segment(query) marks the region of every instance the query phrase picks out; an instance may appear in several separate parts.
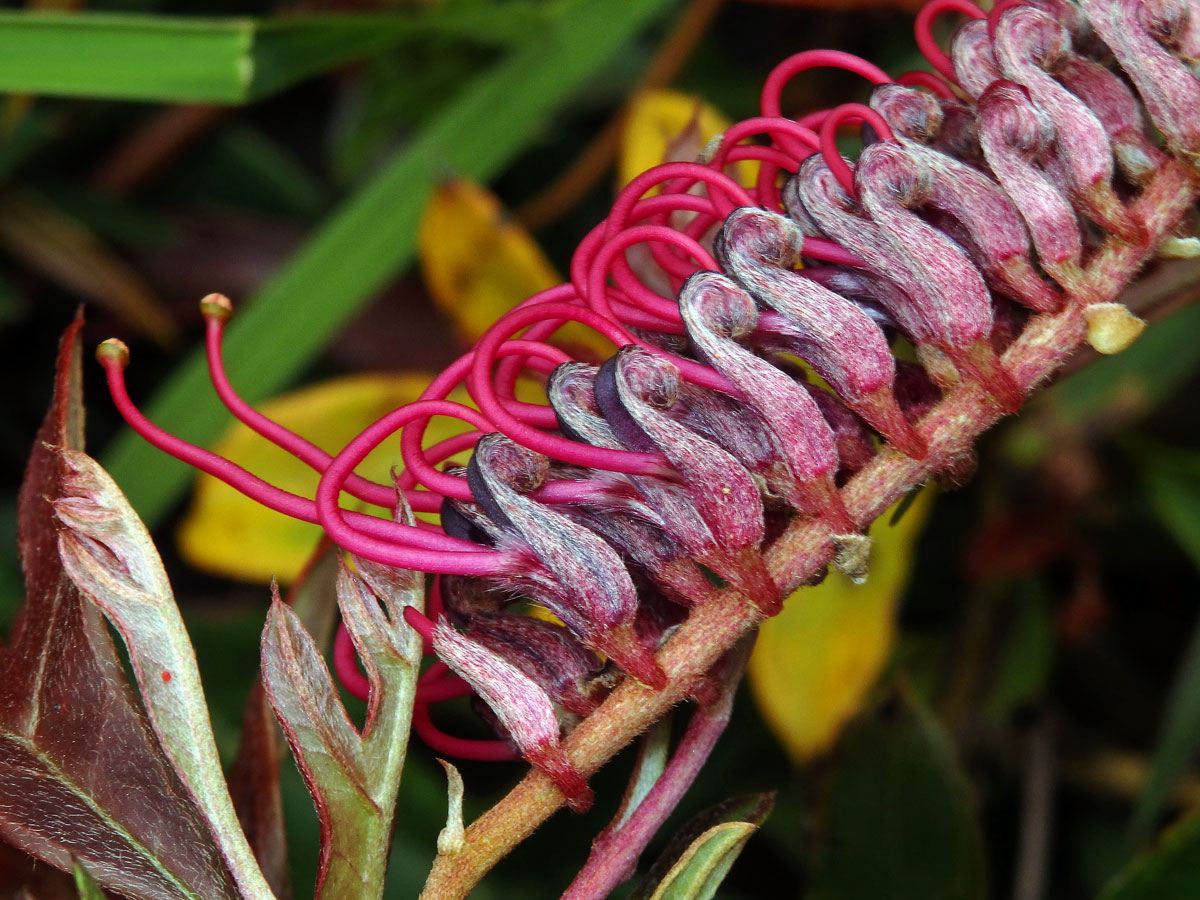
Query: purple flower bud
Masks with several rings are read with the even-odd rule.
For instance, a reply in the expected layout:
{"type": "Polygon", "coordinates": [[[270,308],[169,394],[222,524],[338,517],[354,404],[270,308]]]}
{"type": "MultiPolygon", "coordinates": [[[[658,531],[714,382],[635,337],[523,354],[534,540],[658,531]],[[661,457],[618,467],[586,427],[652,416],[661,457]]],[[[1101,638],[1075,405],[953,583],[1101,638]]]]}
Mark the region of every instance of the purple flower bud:
{"type": "Polygon", "coordinates": [[[779,609],[779,591],[772,581],[756,548],[765,533],[761,495],[750,473],[733,455],[673,419],[667,412],[675,403],[680,391],[678,370],[666,360],[634,346],[626,346],[602,366],[594,382],[595,399],[615,433],[630,448],[661,452],[678,472],[681,485],[715,540],[712,550],[697,559],[745,592],[763,611],[779,609]]]}
{"type": "Polygon", "coordinates": [[[1067,29],[1045,13],[1032,7],[1020,5],[1004,10],[996,24],[993,45],[1002,71],[1007,78],[1025,87],[1033,103],[1051,122],[1055,132],[1051,153],[1057,171],[1065,181],[1072,195],[1095,221],[1131,243],[1145,240],[1145,228],[1132,219],[1112,188],[1113,158],[1109,137],[1097,116],[1077,97],[1061,85],[1051,74],[1071,52],[1071,39],[1067,29]]]}
{"type": "Polygon", "coordinates": [[[442,620],[433,629],[433,647],[438,656],[479,695],[492,711],[527,761],[546,772],[566,798],[569,806],[576,811],[585,811],[592,803],[592,793],[585,780],[571,765],[560,745],[560,728],[551,699],[547,692],[517,666],[480,642],[459,634],[442,620]]]}
{"type": "Polygon", "coordinates": [[[1003,77],[988,31],[987,19],[972,19],[961,26],[953,37],[950,54],[958,83],[969,96],[977,100],[991,84],[1003,77]]]}
{"type": "Polygon", "coordinates": [[[1162,132],[1169,147],[1192,161],[1194,167],[1200,159],[1200,81],[1184,62],[1168,49],[1172,44],[1179,55],[1193,61],[1200,50],[1200,26],[1194,5],[1176,0],[1080,0],[1085,12],[1099,35],[1111,49],[1121,67],[1133,82],[1151,119],[1162,132]],[[1155,37],[1154,31],[1167,38],[1155,37]]]}
{"type": "Polygon", "coordinates": [[[821,157],[812,156],[800,166],[795,193],[824,230],[865,261],[867,268],[899,288],[901,300],[888,310],[919,346],[938,351],[950,359],[960,374],[973,378],[1008,412],[1020,407],[1023,394],[999,362],[987,341],[992,325],[991,297],[979,272],[956,242],[915,215],[908,207],[924,202],[931,190],[929,173],[913,167],[902,147],[889,141],[866,148],[859,159],[855,178],[865,215],[857,210],[821,157]]]}
{"type": "Polygon", "coordinates": [[[1053,138],[1053,130],[1049,121],[1032,103],[1024,88],[1010,81],[998,81],[982,94],[978,101],[980,136],[987,163],[1026,222],[1043,268],[1063,286],[1069,288],[1078,283],[1082,253],[1082,239],[1076,215],[1065,195],[1036,163],[1046,152],[1053,138]]]}
{"type": "Polygon", "coordinates": [[[603,700],[609,686],[595,679],[605,666],[594,653],[586,648],[563,626],[530,616],[492,613],[477,613],[470,618],[464,634],[512,663],[537,684],[567,712],[581,716],[589,714],[603,700]]]}
{"type": "MultiPolygon", "coordinates": [[[[714,248],[720,262],[743,287],[782,317],[787,326],[776,332],[784,348],[808,362],[850,406],[906,454],[919,459],[925,456],[925,445],[902,417],[893,397],[894,362],[888,342],[878,325],[857,305],[794,271],[804,236],[792,221],[778,214],[746,208],[731,212],[714,248]]],[[[685,285],[679,299],[684,322],[705,359],[739,386],[748,397],[761,397],[771,413],[785,406],[737,380],[737,366],[775,368],[742,350],[732,339],[732,322],[721,323],[719,314],[729,312],[713,301],[721,289],[714,275],[705,274],[693,277],[704,282],[685,285]],[[723,327],[724,336],[713,329],[723,327]]],[[[790,378],[784,377],[792,390],[797,390],[790,378]]],[[[754,313],[752,302],[746,312],[754,313]]],[[[818,413],[814,405],[809,415],[818,413]]]]}
{"type": "Polygon", "coordinates": [[[1054,74],[1095,113],[1109,136],[1119,170],[1134,183],[1142,183],[1169,158],[1148,138],[1142,110],[1134,94],[1120,77],[1095,61],[1076,54],[1068,54],[1061,62],[1054,74]]]}
{"type": "MultiPolygon", "coordinates": [[[[791,477],[783,487],[783,497],[800,512],[830,516],[835,530],[842,533],[853,529],[832,480],[838,464],[834,435],[809,394],[789,376],[743,347],[737,340],[753,332],[758,313],[753,300],[725,277],[716,273],[701,273],[691,277],[682,288],[679,299],[681,314],[699,356],[727,377],[746,397],[746,403],[760,415],[791,477]]],[[[879,335],[878,328],[859,312],[863,320],[879,335]]]]}
{"type": "MultiPolygon", "coordinates": [[[[1053,311],[1061,305],[1061,296],[1051,289],[1032,266],[1029,236],[1020,216],[1000,186],[980,171],[943,153],[910,141],[903,146],[913,166],[927,169],[930,188],[922,206],[952,220],[938,223],[959,242],[982,272],[992,290],[1039,311],[1053,311]]],[[[879,98],[886,105],[899,106],[898,97],[918,95],[927,98],[925,105],[936,104],[928,94],[898,85],[884,85],[873,93],[872,104],[879,98]]]]}
{"type": "Polygon", "coordinates": [[[631,449],[662,452],[679,473],[682,484],[719,544],[733,548],[756,547],[763,535],[762,508],[758,490],[744,466],[730,454],[675,421],[665,412],[674,404],[679,392],[679,371],[666,360],[634,346],[626,346],[600,368],[594,387],[597,403],[620,440],[631,449]]]}
{"type": "Polygon", "coordinates": [[[632,629],[636,608],[636,593],[618,553],[599,536],[524,494],[542,485],[548,470],[547,459],[496,433],[481,437],[468,468],[468,481],[477,503],[490,519],[537,561],[535,567],[511,578],[547,607],[588,644],[610,656],[622,669],[652,687],[662,686],[665,677],[650,653],[636,639],[632,629]]]}

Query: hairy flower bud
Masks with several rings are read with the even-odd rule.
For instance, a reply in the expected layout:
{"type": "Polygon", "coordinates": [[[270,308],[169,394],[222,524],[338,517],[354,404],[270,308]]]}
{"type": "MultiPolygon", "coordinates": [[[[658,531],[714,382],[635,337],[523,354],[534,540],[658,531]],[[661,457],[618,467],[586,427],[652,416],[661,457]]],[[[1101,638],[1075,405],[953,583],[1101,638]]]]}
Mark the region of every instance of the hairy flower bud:
{"type": "Polygon", "coordinates": [[[535,569],[515,577],[589,645],[609,655],[624,669],[650,686],[660,686],[664,676],[648,651],[637,641],[632,629],[636,608],[636,593],[619,555],[600,537],[524,494],[542,485],[548,468],[546,459],[501,435],[489,434],[480,439],[467,472],[473,496],[489,518],[526,549],[537,562],[535,569]]]}
{"type": "Polygon", "coordinates": [[[1130,217],[1112,187],[1113,161],[1111,146],[1103,124],[1089,108],[1050,74],[1071,52],[1071,39],[1066,29],[1044,12],[1028,6],[1018,5],[1003,11],[996,26],[993,44],[1000,67],[1006,78],[1025,87],[1033,103],[1049,119],[1055,135],[1051,149],[1051,157],[1055,169],[1076,200],[1093,220],[1129,241],[1134,242],[1144,240],[1144,228],[1130,217]]]}
{"type": "Polygon", "coordinates": [[[527,761],[545,771],[566,798],[569,806],[576,811],[585,811],[592,803],[592,792],[581,775],[572,767],[559,743],[560,728],[551,699],[545,690],[517,666],[479,641],[460,634],[442,620],[433,629],[433,646],[439,657],[478,694],[493,712],[527,761]]]}
{"type": "Polygon", "coordinates": [[[1134,84],[1150,117],[1163,134],[1169,147],[1190,160],[1193,167],[1200,163],[1200,118],[1196,112],[1200,107],[1200,80],[1176,53],[1189,57],[1194,63],[1200,40],[1196,38],[1200,16],[1192,4],[1178,3],[1167,0],[1081,0],[1081,5],[1096,31],[1111,50],[1118,62],[1134,84]],[[1162,40],[1147,30],[1147,23],[1175,22],[1167,31],[1183,38],[1182,42],[1177,41],[1174,54],[1162,40]]]}
{"type": "Polygon", "coordinates": [[[606,693],[606,686],[594,679],[603,670],[603,663],[594,653],[586,648],[563,626],[526,615],[484,613],[470,616],[464,634],[512,663],[537,684],[570,714],[585,716],[593,710],[606,693]]]}
{"type": "Polygon", "coordinates": [[[680,312],[698,354],[731,381],[743,393],[749,406],[760,415],[788,473],[782,486],[783,497],[800,512],[829,516],[837,532],[854,531],[833,482],[838,460],[834,435],[810,395],[789,376],[743,347],[736,339],[752,333],[758,316],[753,300],[725,277],[714,273],[700,273],[689,279],[680,292],[680,312]]]}
{"type": "MultiPolygon", "coordinates": [[[[723,266],[749,293],[779,314],[786,325],[774,332],[780,347],[807,361],[847,404],[908,455],[922,459],[926,448],[899,412],[891,392],[895,364],[886,338],[877,324],[856,304],[793,271],[804,237],[794,223],[780,215],[761,210],[739,209],[730,214],[715,246],[716,253],[723,266]]],[[[700,328],[704,318],[696,307],[704,294],[688,283],[680,295],[681,311],[691,333],[700,328]]],[[[706,355],[716,368],[730,364],[718,348],[706,355]]],[[[753,393],[748,386],[740,385],[748,396],[753,393]]],[[[729,371],[724,373],[737,383],[729,371]]]]}
{"type": "Polygon", "coordinates": [[[1023,87],[1008,81],[997,81],[979,97],[980,138],[988,164],[1026,223],[1043,268],[1064,287],[1071,288],[1078,282],[1082,255],[1082,240],[1077,217],[1065,194],[1037,163],[1053,141],[1053,130],[1048,120],[1032,103],[1023,87]]]}
{"type": "Polygon", "coordinates": [[[728,452],[673,419],[667,412],[679,395],[679,372],[667,361],[635,346],[626,346],[600,368],[594,384],[596,402],[619,438],[631,448],[661,451],[679,474],[682,486],[715,539],[715,546],[699,560],[740,588],[757,603],[777,608],[779,595],[756,550],[764,534],[762,500],[754,480],[744,466],[728,452]]]}

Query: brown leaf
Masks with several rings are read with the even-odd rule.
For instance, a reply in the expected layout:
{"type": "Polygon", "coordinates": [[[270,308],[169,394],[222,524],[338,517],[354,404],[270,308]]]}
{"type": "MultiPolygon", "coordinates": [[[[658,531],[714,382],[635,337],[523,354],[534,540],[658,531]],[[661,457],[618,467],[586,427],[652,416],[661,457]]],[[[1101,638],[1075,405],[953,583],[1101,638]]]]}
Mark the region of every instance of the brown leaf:
{"type": "Polygon", "coordinates": [[[19,548],[28,591],[26,603],[15,623],[11,645],[0,652],[0,836],[22,850],[68,872],[78,859],[101,885],[132,898],[235,898],[236,892],[204,822],[164,758],[129,687],[100,612],[84,601],[62,569],[57,550],[57,528],[51,504],[59,494],[65,473],[57,449],[82,449],[83,409],[80,394],[80,317],[63,336],[56,373],[54,399],[31,456],[19,502],[19,548]]]}
{"type": "Polygon", "coordinates": [[[0,191],[0,242],[23,263],[79,296],[96,301],[163,346],[170,346],[178,337],[178,325],[164,309],[150,287],[138,272],[82,224],[34,192],[11,187],[0,191]]]}

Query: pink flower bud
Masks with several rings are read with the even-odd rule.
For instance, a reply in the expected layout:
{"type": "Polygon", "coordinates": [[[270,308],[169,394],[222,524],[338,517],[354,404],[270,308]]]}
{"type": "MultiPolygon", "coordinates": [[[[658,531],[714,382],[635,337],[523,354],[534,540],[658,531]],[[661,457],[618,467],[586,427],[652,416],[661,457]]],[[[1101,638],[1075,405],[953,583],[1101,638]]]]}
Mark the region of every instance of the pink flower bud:
{"type": "Polygon", "coordinates": [[[468,683],[493,712],[527,761],[546,772],[566,798],[569,806],[576,811],[585,811],[592,803],[592,793],[585,780],[571,765],[560,745],[559,725],[550,695],[518,667],[478,641],[459,634],[442,620],[433,629],[433,644],[435,652],[458,676],[468,683]]]}
{"type": "Polygon", "coordinates": [[[1067,29],[1043,12],[1028,6],[1018,5],[1003,11],[996,25],[993,44],[1003,75],[1026,88],[1033,103],[1049,120],[1056,134],[1050,152],[1056,172],[1064,181],[1071,194],[1092,219],[1130,242],[1144,241],[1144,228],[1132,219],[1112,188],[1113,160],[1111,145],[1103,124],[1085,104],[1050,75],[1071,52],[1071,39],[1067,29]]]}
{"type": "MultiPolygon", "coordinates": [[[[808,362],[847,404],[908,455],[923,459],[925,446],[900,414],[891,392],[895,364],[886,338],[877,324],[858,305],[793,271],[804,236],[788,218],[762,210],[740,209],[730,214],[714,248],[721,263],[752,295],[777,312],[787,324],[774,335],[783,347],[808,362]]],[[[688,283],[681,294],[680,303],[684,321],[707,361],[740,386],[747,396],[755,395],[750,386],[740,384],[732,371],[723,370],[742,357],[724,354],[718,346],[706,352],[696,334],[706,322],[701,302],[715,291],[717,282],[703,290],[688,283]]],[[[708,341],[727,345],[710,329],[708,341]]],[[[702,275],[692,279],[705,278],[704,287],[716,276],[702,275]]],[[[750,365],[774,367],[760,360],[750,365]]],[[[768,401],[766,405],[777,408],[783,405],[768,401]]]]}
{"type": "Polygon", "coordinates": [[[477,503],[490,520],[537,562],[529,571],[508,577],[552,611],[589,645],[612,657],[620,667],[650,686],[662,685],[664,674],[632,632],[636,609],[636,592],[619,554],[604,539],[524,494],[541,486],[548,468],[546,458],[496,433],[481,437],[468,468],[468,481],[477,503]]]}
{"type": "Polygon", "coordinates": [[[1048,119],[1032,104],[1027,93],[1021,86],[1009,81],[998,81],[979,97],[980,138],[988,164],[1025,221],[1043,268],[1065,287],[1070,287],[1077,281],[1082,252],[1082,239],[1076,214],[1062,191],[1037,163],[1047,151],[1053,139],[1053,129],[1048,119]]]}
{"type": "Polygon", "coordinates": [[[1112,51],[1121,67],[1133,82],[1151,119],[1162,132],[1169,147],[1190,159],[1195,167],[1200,156],[1200,81],[1180,57],[1194,61],[1200,46],[1198,15],[1193,4],[1167,0],[1081,0],[1082,7],[1099,35],[1112,51]]]}

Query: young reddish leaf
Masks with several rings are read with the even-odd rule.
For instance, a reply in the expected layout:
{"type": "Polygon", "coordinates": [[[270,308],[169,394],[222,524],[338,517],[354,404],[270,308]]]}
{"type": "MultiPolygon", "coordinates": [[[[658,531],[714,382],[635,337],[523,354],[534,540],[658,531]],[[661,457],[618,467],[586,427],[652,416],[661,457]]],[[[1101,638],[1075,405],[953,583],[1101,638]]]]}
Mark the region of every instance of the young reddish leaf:
{"type": "Polygon", "coordinates": [[[58,536],[59,553],[66,573],[84,595],[100,608],[119,632],[127,648],[148,717],[161,746],[206,820],[243,896],[268,899],[272,895],[240,827],[222,771],[194,652],[161,562],[148,533],[122,493],[100,465],[81,451],[65,448],[58,451],[65,466],[58,497],[53,502],[55,512],[63,527],[58,536]]]}
{"type": "Polygon", "coordinates": [[[136,900],[170,898],[236,898],[237,892],[206,824],[153,738],[131,692],[99,611],[84,600],[64,572],[57,551],[57,527],[50,502],[60,493],[64,471],[57,448],[82,448],[79,332],[83,323],[78,318],[63,337],[56,374],[54,398],[29,462],[19,504],[19,547],[29,595],[16,622],[11,644],[0,653],[0,836],[30,854],[67,872],[80,861],[102,886],[136,900]]]}
{"type": "Polygon", "coordinates": [[[317,881],[317,896],[350,897],[363,895],[360,874],[353,864],[370,835],[370,824],[379,811],[371,796],[362,760],[362,742],[338,698],[330,673],[310,636],[297,617],[276,595],[264,629],[262,652],[263,679],[272,706],[280,722],[317,809],[321,832],[321,847],[317,881]]]}

